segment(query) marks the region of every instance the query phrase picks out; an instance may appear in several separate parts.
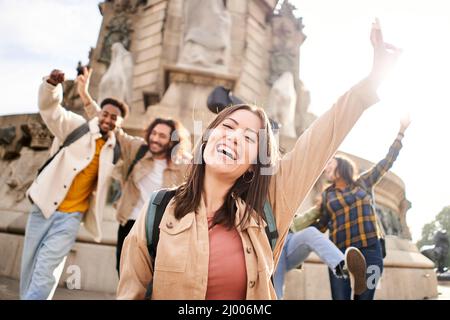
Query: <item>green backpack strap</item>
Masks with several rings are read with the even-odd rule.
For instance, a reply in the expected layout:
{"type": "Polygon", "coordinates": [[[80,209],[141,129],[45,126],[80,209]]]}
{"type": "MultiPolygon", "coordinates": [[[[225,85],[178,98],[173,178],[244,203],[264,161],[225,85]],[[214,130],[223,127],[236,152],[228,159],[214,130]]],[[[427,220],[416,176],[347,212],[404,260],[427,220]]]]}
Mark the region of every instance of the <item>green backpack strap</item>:
{"type": "Polygon", "coordinates": [[[264,205],[264,215],[267,225],[265,229],[267,237],[269,241],[272,251],[274,251],[275,245],[277,241],[279,235],[277,229],[274,216],[273,217],[273,212],[270,203],[266,200],[265,204],[264,205]]]}
{"type": "Polygon", "coordinates": [[[145,223],[146,227],[146,232],[147,246],[151,243],[153,231],[154,219],[155,219],[156,205],[153,203],[158,193],[158,191],[154,191],[151,196],[150,199],[149,206],[147,210],[146,221],[145,223]]]}
{"type": "MultiPolygon", "coordinates": [[[[159,239],[159,225],[167,205],[174,196],[176,192],[176,189],[161,189],[163,190],[154,191],[151,196],[146,218],[145,224],[147,244],[148,251],[152,261],[153,269],[154,267],[157,250],[157,246],[159,239]]],[[[264,205],[264,214],[267,225],[265,229],[272,251],[274,250],[276,242],[278,238],[278,234],[275,221],[270,203],[267,200],[264,205]]],[[[145,299],[151,299],[153,286],[153,280],[148,284],[145,299]]]]}
{"type": "Polygon", "coordinates": [[[169,202],[174,196],[176,192],[176,189],[162,189],[154,192],[152,194],[149,205],[146,218],[146,231],[147,245],[150,257],[152,257],[154,263],[156,256],[157,246],[159,239],[159,225],[162,219],[162,217],[169,202]]]}
{"type": "MultiPolygon", "coordinates": [[[[156,259],[157,247],[159,239],[159,226],[167,206],[170,201],[174,196],[176,192],[176,189],[161,189],[152,193],[147,211],[146,219],[145,224],[147,244],[147,248],[150,256],[152,265],[154,271],[155,259],[156,259]]],[[[153,280],[147,285],[147,290],[145,296],[146,299],[150,299],[152,295],[153,280]]]]}

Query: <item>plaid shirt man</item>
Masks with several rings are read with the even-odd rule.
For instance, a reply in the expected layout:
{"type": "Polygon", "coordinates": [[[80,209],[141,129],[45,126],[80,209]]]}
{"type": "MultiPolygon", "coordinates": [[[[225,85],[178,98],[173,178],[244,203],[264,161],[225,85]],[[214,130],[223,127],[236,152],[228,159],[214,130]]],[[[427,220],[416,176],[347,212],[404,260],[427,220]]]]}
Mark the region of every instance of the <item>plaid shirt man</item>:
{"type": "Polygon", "coordinates": [[[381,231],[377,226],[377,219],[375,211],[372,205],[372,190],[374,186],[392,166],[397,157],[402,146],[401,139],[401,132],[392,145],[386,157],[369,170],[360,175],[353,185],[347,187],[342,190],[332,185],[323,192],[322,197],[322,212],[320,220],[314,225],[323,232],[329,229],[330,239],[338,248],[343,249],[353,246],[358,248],[367,247],[375,243],[381,235],[381,231]]]}

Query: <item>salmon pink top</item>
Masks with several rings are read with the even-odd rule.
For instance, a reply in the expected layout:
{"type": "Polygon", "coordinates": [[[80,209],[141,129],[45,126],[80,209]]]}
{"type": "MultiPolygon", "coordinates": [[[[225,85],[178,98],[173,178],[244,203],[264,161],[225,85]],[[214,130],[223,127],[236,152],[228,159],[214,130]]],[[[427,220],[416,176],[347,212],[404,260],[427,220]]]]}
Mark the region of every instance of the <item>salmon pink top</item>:
{"type": "MultiPolygon", "coordinates": [[[[246,292],[247,274],[243,246],[241,238],[238,232],[235,228],[228,230],[222,225],[217,225],[209,229],[209,255],[208,282],[206,296],[206,300],[245,300],[246,296],[246,292]]],[[[212,217],[208,218],[208,224],[211,225],[212,217]]]]}

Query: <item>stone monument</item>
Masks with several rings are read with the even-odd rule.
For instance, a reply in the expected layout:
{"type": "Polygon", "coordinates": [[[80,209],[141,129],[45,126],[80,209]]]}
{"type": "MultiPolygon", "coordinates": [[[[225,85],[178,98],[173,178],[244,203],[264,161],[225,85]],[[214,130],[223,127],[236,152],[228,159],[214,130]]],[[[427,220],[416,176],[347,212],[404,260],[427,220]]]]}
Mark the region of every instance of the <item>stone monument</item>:
{"type": "Polygon", "coordinates": [[[107,70],[100,80],[98,98],[99,102],[108,97],[114,97],[129,103],[131,102],[131,97],[132,89],[131,85],[132,81],[133,63],[132,55],[124,47],[121,42],[116,42],[111,47],[111,62],[107,70]]]}
{"type": "MultiPolygon", "coordinates": [[[[279,132],[281,148],[289,152],[297,138],[310,124],[315,117],[308,112],[310,95],[300,78],[300,48],[305,39],[302,20],[294,15],[295,8],[286,0],[105,0],[98,5],[103,18],[96,46],[89,51],[89,64],[94,70],[89,89],[96,100],[108,94],[105,90],[110,88],[105,81],[120,81],[118,91],[131,107],[131,113],[123,127],[131,134],[142,134],[148,123],[156,116],[179,118],[194,135],[194,120],[200,121],[204,129],[215,114],[206,107],[207,96],[215,86],[222,86],[244,101],[262,106],[271,113],[275,105],[272,100],[284,100],[282,106],[277,105],[276,113],[284,131],[279,132]],[[125,67],[118,70],[112,78],[116,49],[127,55],[125,67]],[[289,93],[278,89],[277,81],[289,83],[289,93]]],[[[24,231],[30,206],[24,192],[33,179],[37,170],[47,157],[52,138],[37,114],[0,117],[0,188],[0,275],[18,279],[24,231]]],[[[405,195],[405,186],[399,177],[389,172],[375,189],[378,211],[387,231],[387,256],[385,260],[385,269],[377,295],[377,299],[417,299],[437,296],[437,284],[432,261],[424,257],[411,242],[405,217],[410,204],[405,195]]],[[[114,209],[110,204],[102,222],[104,238],[100,244],[94,242],[81,227],[76,243],[67,260],[65,270],[59,284],[63,286],[70,275],[71,265],[82,269],[81,286],[83,290],[115,294],[118,280],[115,268],[115,247],[118,225],[114,218],[114,209]]],[[[313,254],[305,263],[303,270],[293,270],[286,277],[286,299],[330,299],[327,267],[313,254]]],[[[64,104],[69,109],[83,115],[83,108],[72,79],[64,83],[65,93],[64,104]]],[[[319,180],[299,212],[309,207],[322,188],[319,180]]],[[[373,164],[353,155],[349,155],[364,170],[373,164]]]]}
{"type": "Polygon", "coordinates": [[[292,138],[296,138],[297,135],[295,125],[297,94],[294,85],[294,77],[292,73],[288,71],[284,71],[280,76],[273,84],[268,99],[268,105],[267,112],[269,117],[282,124],[280,132],[281,135],[292,138]]]}

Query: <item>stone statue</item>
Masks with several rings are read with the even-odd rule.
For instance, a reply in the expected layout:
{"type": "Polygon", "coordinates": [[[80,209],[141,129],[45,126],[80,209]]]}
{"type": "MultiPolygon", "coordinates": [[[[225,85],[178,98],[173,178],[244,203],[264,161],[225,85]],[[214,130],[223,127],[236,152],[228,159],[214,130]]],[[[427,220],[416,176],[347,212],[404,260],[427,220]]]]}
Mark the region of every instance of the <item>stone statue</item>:
{"type": "Polygon", "coordinates": [[[295,117],[297,97],[294,82],[294,75],[290,72],[284,72],[274,83],[269,94],[267,112],[269,117],[281,124],[280,134],[286,136],[296,138],[295,117]]]}
{"type": "Polygon", "coordinates": [[[6,166],[2,168],[0,194],[6,195],[2,201],[2,205],[7,205],[10,201],[10,205],[14,206],[25,198],[25,192],[31,184],[35,176],[38,169],[48,156],[48,150],[52,142],[53,137],[48,129],[42,121],[43,120],[33,119],[28,119],[27,123],[19,124],[5,128],[0,129],[0,143],[3,154],[2,159],[9,161],[6,166]]]}
{"type": "Polygon", "coordinates": [[[18,128],[14,126],[9,126],[4,128],[0,128],[0,155],[1,159],[9,161],[17,158],[20,156],[20,152],[22,148],[27,142],[27,138],[20,134],[17,134],[18,128]]]}
{"type": "Polygon", "coordinates": [[[25,124],[7,126],[9,127],[0,128],[0,158],[9,161],[19,158],[23,147],[29,147],[34,150],[41,150],[48,149],[52,143],[53,136],[43,122],[36,120],[30,120],[25,124]]]}
{"type": "Polygon", "coordinates": [[[66,109],[76,113],[80,115],[84,116],[84,106],[81,100],[77,90],[76,82],[73,80],[65,80],[63,84],[63,92],[64,90],[63,99],[63,105],[66,109]]]}
{"type": "Polygon", "coordinates": [[[45,161],[48,157],[48,151],[36,151],[30,148],[23,148],[20,153],[20,156],[17,160],[13,161],[9,167],[9,171],[5,173],[7,177],[5,183],[7,188],[6,193],[7,197],[3,200],[12,201],[12,204],[21,202],[26,197],[26,191],[34,180],[38,169],[45,161]]]}
{"type": "Polygon", "coordinates": [[[21,126],[22,130],[27,133],[30,137],[30,141],[29,146],[31,149],[39,151],[40,150],[45,150],[50,148],[53,140],[53,136],[44,123],[38,122],[33,122],[21,126]]]}
{"type": "Polygon", "coordinates": [[[306,129],[314,121],[316,117],[315,117],[310,113],[308,113],[308,109],[311,101],[311,96],[309,91],[304,84],[300,79],[298,79],[297,88],[296,87],[297,97],[296,114],[295,121],[295,125],[297,133],[297,136],[300,136],[306,129]]]}
{"type": "Polygon", "coordinates": [[[376,208],[376,211],[378,215],[378,217],[382,225],[384,231],[386,235],[389,235],[402,236],[402,226],[400,222],[400,219],[397,214],[388,209],[384,208],[384,210],[380,209],[381,208],[376,208]]]}
{"type": "Polygon", "coordinates": [[[449,249],[449,240],[448,235],[446,230],[440,230],[435,233],[433,239],[434,245],[426,245],[420,248],[420,252],[435,263],[438,269],[436,270],[440,273],[444,273],[448,270],[445,267],[447,260],[449,249]]]}
{"type": "Polygon", "coordinates": [[[117,42],[113,44],[111,49],[112,55],[111,63],[108,69],[102,77],[99,86],[99,93],[98,97],[100,102],[105,98],[110,97],[114,97],[130,104],[131,103],[132,85],[133,61],[131,53],[126,50],[120,42],[117,42]]]}
{"type": "Polygon", "coordinates": [[[131,26],[131,22],[128,13],[122,8],[128,4],[118,3],[123,1],[118,1],[115,5],[115,15],[109,23],[106,28],[107,32],[104,39],[103,45],[100,56],[99,61],[105,63],[109,65],[111,61],[111,55],[112,45],[117,42],[120,42],[124,48],[129,49],[131,43],[130,34],[132,30],[131,26]]]}
{"type": "Polygon", "coordinates": [[[296,111],[294,117],[296,133],[299,136],[315,118],[307,112],[310,101],[309,93],[305,88],[303,84],[299,79],[299,49],[306,38],[303,32],[302,18],[295,17],[294,12],[296,9],[288,0],[284,0],[281,5],[279,10],[277,10],[271,18],[272,34],[272,47],[270,51],[270,71],[267,83],[272,86],[280,77],[284,72],[291,72],[294,76],[294,85],[297,95],[296,111]]]}
{"type": "Polygon", "coordinates": [[[179,58],[179,64],[193,65],[205,68],[213,68],[216,70],[227,71],[228,59],[230,44],[231,20],[229,12],[227,11],[223,0],[184,0],[184,39],[183,44],[179,58]]]}
{"type": "Polygon", "coordinates": [[[15,126],[9,126],[11,127],[0,128],[0,145],[8,145],[12,143],[16,136],[16,130],[15,126]]]}
{"type": "Polygon", "coordinates": [[[140,5],[145,5],[147,2],[147,0],[114,0],[113,3],[113,8],[114,12],[118,13],[123,12],[131,13],[135,13],[140,5]]]}
{"type": "Polygon", "coordinates": [[[270,71],[269,84],[271,85],[280,77],[283,72],[290,71],[297,75],[298,71],[294,69],[298,64],[299,47],[307,37],[302,32],[303,26],[301,18],[296,18],[293,13],[295,7],[287,1],[284,1],[279,11],[272,19],[272,26],[273,40],[270,61],[270,71]]]}

